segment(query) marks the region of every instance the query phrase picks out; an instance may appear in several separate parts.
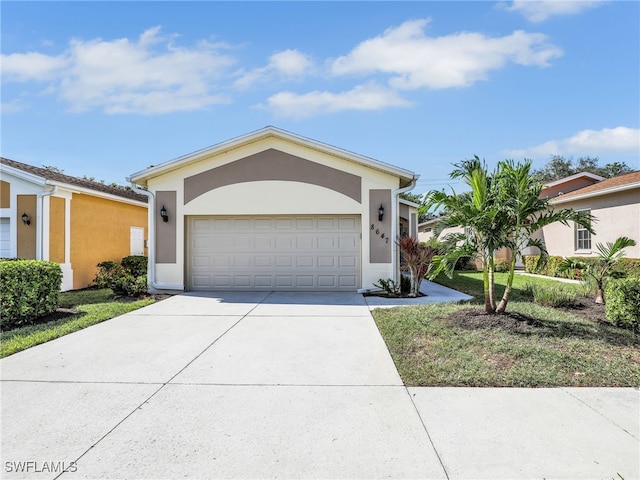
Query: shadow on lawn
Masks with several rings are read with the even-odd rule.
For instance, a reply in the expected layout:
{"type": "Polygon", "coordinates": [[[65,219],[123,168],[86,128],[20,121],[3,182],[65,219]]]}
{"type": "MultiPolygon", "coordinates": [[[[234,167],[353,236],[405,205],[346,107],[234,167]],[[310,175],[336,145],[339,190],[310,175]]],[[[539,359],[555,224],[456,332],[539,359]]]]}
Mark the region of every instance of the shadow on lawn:
{"type": "Polygon", "coordinates": [[[508,311],[503,314],[486,314],[482,308],[465,308],[456,311],[440,319],[466,330],[494,329],[498,328],[518,336],[528,337],[571,338],[594,341],[603,341],[611,345],[630,346],[640,346],[640,337],[630,332],[602,322],[585,323],[576,321],[542,319],[517,311],[508,311]]]}

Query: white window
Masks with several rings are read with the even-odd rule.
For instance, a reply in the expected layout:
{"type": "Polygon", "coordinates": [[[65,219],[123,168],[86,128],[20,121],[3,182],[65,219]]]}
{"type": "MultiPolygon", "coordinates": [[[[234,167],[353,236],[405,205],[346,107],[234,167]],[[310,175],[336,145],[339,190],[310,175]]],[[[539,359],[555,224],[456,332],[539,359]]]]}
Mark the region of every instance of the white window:
{"type": "MultiPolygon", "coordinates": [[[[575,249],[578,251],[587,250],[591,251],[591,233],[583,226],[576,224],[575,233],[576,231],[575,244],[575,249]]],[[[586,213],[590,213],[587,210],[586,213]]]]}

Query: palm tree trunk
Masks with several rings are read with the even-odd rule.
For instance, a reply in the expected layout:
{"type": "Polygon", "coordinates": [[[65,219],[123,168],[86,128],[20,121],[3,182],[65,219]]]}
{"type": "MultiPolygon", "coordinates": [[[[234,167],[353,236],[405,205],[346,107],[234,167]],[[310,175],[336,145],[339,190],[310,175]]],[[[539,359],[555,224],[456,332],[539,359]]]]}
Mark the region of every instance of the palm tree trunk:
{"type": "Polygon", "coordinates": [[[605,303],[604,296],[604,292],[603,281],[598,280],[597,284],[597,288],[595,302],[597,304],[603,304],[605,303]]]}
{"type": "Polygon", "coordinates": [[[483,263],[483,285],[484,289],[485,309],[485,313],[493,313],[491,302],[491,296],[489,276],[489,268],[488,263],[485,258],[485,260],[483,263]]]}
{"type": "Polygon", "coordinates": [[[496,310],[497,313],[504,313],[505,310],[509,301],[515,274],[515,269],[517,257],[515,254],[512,257],[509,268],[509,273],[505,290],[502,298],[496,310]]]}
{"type": "Polygon", "coordinates": [[[488,282],[487,291],[485,295],[485,309],[486,313],[495,313],[496,309],[495,294],[494,263],[493,255],[489,255],[487,264],[487,278],[488,282]]]}

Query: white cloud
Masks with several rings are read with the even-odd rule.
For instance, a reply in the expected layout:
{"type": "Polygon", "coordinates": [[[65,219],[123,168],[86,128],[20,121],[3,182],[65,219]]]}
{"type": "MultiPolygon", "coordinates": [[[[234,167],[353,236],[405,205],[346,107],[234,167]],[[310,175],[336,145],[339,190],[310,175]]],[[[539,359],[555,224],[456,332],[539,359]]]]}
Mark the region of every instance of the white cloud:
{"type": "Polygon", "coordinates": [[[303,77],[313,66],[313,62],[310,57],[296,50],[290,49],[284,51],[278,52],[270,56],[268,64],[264,67],[258,68],[250,71],[242,75],[235,83],[239,88],[247,88],[261,81],[272,78],[285,79],[294,79],[303,77]]]}
{"type": "Polygon", "coordinates": [[[427,37],[423,31],[429,20],[410,20],[398,26],[388,29],[381,35],[361,43],[348,54],[333,61],[331,68],[333,75],[368,75],[376,73],[386,73],[392,75],[389,84],[396,89],[411,89],[424,88],[439,89],[468,86],[480,80],[486,79],[490,71],[502,68],[509,62],[527,66],[547,67],[554,58],[560,57],[563,53],[561,49],[549,43],[544,34],[515,31],[510,35],[492,38],[479,33],[465,32],[438,37],[427,37]]]}
{"type": "Polygon", "coordinates": [[[601,130],[583,130],[570,137],[560,140],[551,140],[539,145],[522,149],[510,150],[504,152],[507,156],[516,157],[541,157],[553,155],[575,154],[584,155],[596,155],[602,152],[640,152],[640,129],[636,129],[621,126],[613,128],[605,128],[601,130]]]}
{"type": "Polygon", "coordinates": [[[63,56],[51,56],[36,52],[30,52],[28,53],[17,53],[6,55],[0,55],[2,75],[4,82],[24,82],[33,80],[38,81],[42,81],[49,80],[56,77],[68,64],[68,59],[63,56]]]}
{"type": "Polygon", "coordinates": [[[108,41],[97,39],[86,41],[73,39],[64,55],[52,56],[36,53],[9,55],[10,70],[5,69],[6,61],[3,56],[3,76],[7,73],[7,80],[24,81],[31,79],[45,80],[53,79],[61,97],[69,103],[72,111],[80,112],[99,108],[108,113],[125,113],[156,114],[199,109],[209,105],[226,101],[225,97],[215,92],[214,80],[218,79],[233,62],[231,58],[218,52],[219,46],[203,42],[192,48],[176,47],[170,37],[161,37],[159,26],[144,31],[136,42],[125,38],[108,41]]]}
{"type": "Polygon", "coordinates": [[[28,105],[20,101],[16,100],[17,101],[12,101],[8,103],[2,103],[0,110],[2,114],[9,114],[19,112],[27,109],[28,105]]]}
{"type": "Polygon", "coordinates": [[[322,91],[314,91],[304,94],[298,94],[291,92],[281,92],[267,99],[267,107],[280,116],[297,118],[308,117],[320,114],[333,113],[345,110],[377,110],[388,107],[406,107],[412,105],[408,101],[400,97],[397,92],[390,89],[373,83],[357,86],[351,90],[338,93],[322,91]]]}
{"type": "Polygon", "coordinates": [[[569,15],[574,15],[579,14],[587,10],[598,7],[606,2],[600,1],[557,0],[514,0],[511,5],[501,4],[506,10],[516,12],[521,14],[528,20],[535,23],[542,22],[554,16],[569,15]]]}

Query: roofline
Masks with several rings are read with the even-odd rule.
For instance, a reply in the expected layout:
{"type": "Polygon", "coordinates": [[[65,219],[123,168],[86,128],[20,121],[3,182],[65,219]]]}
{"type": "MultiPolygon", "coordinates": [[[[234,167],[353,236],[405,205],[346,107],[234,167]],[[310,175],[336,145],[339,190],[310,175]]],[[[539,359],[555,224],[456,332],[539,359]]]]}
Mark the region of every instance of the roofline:
{"type": "Polygon", "coordinates": [[[579,172],[579,173],[550,182],[543,185],[543,188],[547,188],[559,185],[573,180],[582,177],[588,177],[597,181],[605,180],[605,178],[595,174],[588,172],[579,172]]]}
{"type": "Polygon", "coordinates": [[[411,207],[418,208],[421,206],[420,204],[404,199],[400,197],[399,199],[399,203],[405,204],[411,207]]]}
{"type": "Polygon", "coordinates": [[[10,174],[17,177],[35,184],[43,186],[47,184],[47,179],[41,176],[36,175],[14,167],[1,163],[0,164],[0,171],[5,170],[10,174]]]}
{"type": "Polygon", "coordinates": [[[566,194],[566,199],[564,195],[557,196],[550,200],[550,204],[557,204],[570,202],[576,200],[584,199],[629,190],[636,188],[640,188],[640,182],[634,182],[628,184],[616,186],[599,190],[588,192],[581,194],[572,195],[571,192],[566,194]]]}
{"type": "Polygon", "coordinates": [[[419,177],[419,175],[408,170],[398,167],[330,145],[271,126],[263,128],[170,160],[153,167],[133,173],[128,177],[134,182],[144,181],[164,173],[172,171],[195,162],[205,155],[210,156],[232,150],[246,144],[270,137],[280,137],[316,150],[334,155],[356,163],[404,178],[410,181],[419,177]]]}
{"type": "Polygon", "coordinates": [[[129,204],[146,207],[149,205],[145,202],[109,193],[84,187],[66,183],[53,180],[47,180],[46,185],[56,186],[63,189],[71,191],[73,193],[85,194],[129,204]]]}

